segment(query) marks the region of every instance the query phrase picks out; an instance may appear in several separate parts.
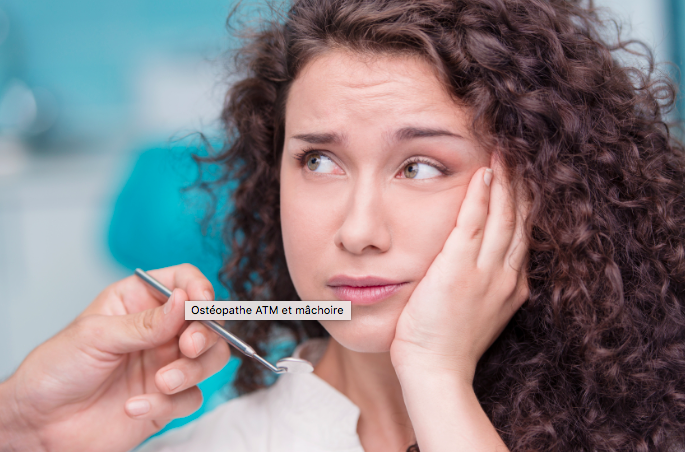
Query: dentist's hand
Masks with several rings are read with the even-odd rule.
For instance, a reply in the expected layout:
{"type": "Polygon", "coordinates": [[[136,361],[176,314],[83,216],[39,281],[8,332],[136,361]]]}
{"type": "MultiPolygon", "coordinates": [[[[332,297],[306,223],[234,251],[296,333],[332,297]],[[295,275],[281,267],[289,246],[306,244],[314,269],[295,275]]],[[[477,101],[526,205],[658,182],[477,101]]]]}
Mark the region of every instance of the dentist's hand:
{"type": "Polygon", "coordinates": [[[391,357],[398,374],[422,366],[427,366],[438,372],[444,371],[458,375],[468,384],[472,382],[478,360],[499,335],[513,315],[529,296],[524,265],[528,252],[523,233],[523,215],[528,215],[524,206],[516,206],[500,168],[492,159],[494,174],[490,171],[491,185],[486,184],[486,168],[479,169],[473,176],[458,216],[457,223],[440,252],[412,294],[399,319],[391,349],[391,357]]]}
{"type": "Polygon", "coordinates": [[[161,428],[171,419],[189,415],[201,406],[202,396],[196,384],[221,369],[229,359],[230,353],[227,344],[197,321],[192,323],[184,321],[184,301],[189,300],[214,300],[214,293],[210,283],[194,266],[182,265],[149,272],[152,276],[174,291],[168,301],[136,277],[132,276],[114,284],[101,293],[87,309],[65,329],[32,351],[12,376],[0,385],[0,450],[63,451],[127,451],[161,428]]]}

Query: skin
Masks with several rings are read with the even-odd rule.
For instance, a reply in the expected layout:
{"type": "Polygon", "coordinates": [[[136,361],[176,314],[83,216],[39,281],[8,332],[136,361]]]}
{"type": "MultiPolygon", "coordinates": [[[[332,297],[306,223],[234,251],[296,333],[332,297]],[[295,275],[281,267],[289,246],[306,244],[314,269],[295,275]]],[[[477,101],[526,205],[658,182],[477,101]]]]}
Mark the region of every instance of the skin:
{"type": "Polygon", "coordinates": [[[308,64],[292,85],[287,102],[284,152],[281,164],[281,219],[288,270],[302,300],[338,300],[328,281],[335,275],[377,276],[404,283],[391,297],[370,305],[352,304],[352,321],[322,321],[333,340],[315,372],[361,407],[358,433],[365,451],[403,450],[417,437],[422,450],[454,450],[455,444],[467,445],[466,450],[506,449],[477,402],[471,386],[476,362],[528,295],[520,270],[526,248],[512,243],[516,222],[515,207],[498,180],[493,188],[500,199],[488,217],[490,187],[483,182],[486,167],[496,162],[469,135],[469,116],[448,93],[430,65],[418,57],[365,55],[339,50],[326,53],[308,64]],[[419,155],[426,160],[414,179],[406,177],[407,160],[419,155]],[[441,134],[397,138],[399,129],[443,130],[441,134]],[[322,163],[313,170],[298,160],[300,153],[312,150],[322,163]],[[460,420],[472,428],[445,435],[460,420]],[[482,240],[486,222],[491,230],[488,242],[482,240]],[[451,398],[454,411],[439,409],[451,398]]]}
{"type": "Polygon", "coordinates": [[[172,419],[186,416],[197,410],[202,403],[202,395],[196,384],[223,368],[230,356],[227,344],[198,322],[185,322],[184,317],[184,301],[189,300],[213,300],[214,294],[211,284],[196,267],[186,264],[148,272],[166,286],[175,288],[170,298],[166,300],[136,277],[132,276],[112,285],[102,292],[85,311],[66,328],[31,352],[12,376],[0,385],[0,451],[74,451],[78,450],[127,451],[158,431],[172,419]],[[174,374],[182,378],[172,388],[174,374]],[[135,407],[148,407],[146,412],[136,412],[135,407]]]}
{"type": "MultiPolygon", "coordinates": [[[[373,305],[354,307],[351,321],[325,323],[333,338],[315,372],[360,407],[358,432],[365,451],[402,450],[416,439],[423,451],[507,450],[477,401],[472,386],[476,362],[528,296],[523,268],[526,249],[521,230],[526,208],[512,200],[496,160],[468,136],[468,114],[451,99],[428,64],[414,57],[366,56],[337,50],[320,56],[309,64],[294,83],[286,105],[286,138],[281,168],[281,210],[287,263],[296,288],[302,299],[336,299],[326,281],[335,274],[372,275],[399,280],[405,284],[393,296],[373,305]],[[292,157],[306,144],[295,136],[333,131],[345,138],[338,143],[319,143],[335,165],[324,165],[332,174],[311,174],[292,157]],[[450,170],[444,174],[419,165],[420,180],[401,178],[407,159],[419,155],[450,170]],[[451,134],[437,136],[392,140],[398,127],[438,128],[451,134]],[[494,178],[486,177],[488,164],[494,171],[494,178]]],[[[184,321],[184,301],[214,299],[212,285],[195,267],[184,265],[149,272],[174,292],[167,301],[134,276],[111,285],[68,327],[35,349],[8,380],[0,384],[0,451],[128,451],[174,418],[186,416],[200,407],[201,393],[195,385],[222,368],[230,357],[228,346],[200,323],[184,321]]]]}

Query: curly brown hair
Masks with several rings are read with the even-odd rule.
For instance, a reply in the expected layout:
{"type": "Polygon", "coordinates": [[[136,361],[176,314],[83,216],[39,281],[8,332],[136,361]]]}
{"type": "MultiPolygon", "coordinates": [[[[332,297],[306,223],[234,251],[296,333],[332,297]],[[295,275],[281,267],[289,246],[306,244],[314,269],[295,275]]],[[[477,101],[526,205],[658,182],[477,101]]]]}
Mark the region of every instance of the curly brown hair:
{"type": "MultiPolygon", "coordinates": [[[[472,113],[472,131],[486,148],[496,149],[511,183],[521,187],[532,203],[525,227],[530,245],[528,270],[530,297],[478,364],[474,386],[483,407],[511,451],[665,451],[685,444],[685,171],[684,147],[671,136],[663,115],[672,107],[676,89],[668,79],[653,76],[652,54],[647,50],[648,71],[623,66],[615,58],[615,52],[628,49],[629,42],[610,43],[604,36],[605,27],[591,4],[558,0],[297,0],[284,18],[266,22],[250,34],[235,60],[243,78],[231,87],[221,116],[227,132],[225,148],[199,162],[219,164],[224,172],[214,186],[237,180],[233,195],[234,209],[225,220],[224,238],[232,251],[219,276],[235,297],[244,300],[298,300],[286,266],[279,217],[279,167],[284,138],[284,108],[290,85],[304,66],[322,52],[338,47],[366,53],[383,52],[419,55],[435,67],[451,94],[472,113]]],[[[291,332],[296,341],[327,334],[317,322],[261,322],[236,323],[234,330],[263,353],[275,331],[291,332]]],[[[249,359],[240,366],[236,387],[245,393],[265,385],[264,376],[249,359]]]]}

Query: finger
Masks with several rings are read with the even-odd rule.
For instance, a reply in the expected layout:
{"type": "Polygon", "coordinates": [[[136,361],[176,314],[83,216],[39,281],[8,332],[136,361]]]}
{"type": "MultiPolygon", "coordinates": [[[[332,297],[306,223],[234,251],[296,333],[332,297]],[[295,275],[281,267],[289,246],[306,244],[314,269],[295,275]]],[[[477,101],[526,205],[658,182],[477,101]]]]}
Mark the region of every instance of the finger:
{"type": "Polygon", "coordinates": [[[146,394],[128,399],[125,405],[125,411],[128,416],[135,419],[148,420],[163,420],[166,421],[158,424],[161,427],[172,419],[188,416],[197,410],[202,405],[202,394],[198,387],[194,386],[179,393],[171,395],[167,395],[159,393],[146,394]]]}
{"type": "Polygon", "coordinates": [[[92,345],[97,349],[111,353],[120,354],[149,349],[165,344],[177,335],[185,323],[185,302],[188,298],[186,293],[181,289],[175,289],[167,302],[163,305],[134,314],[120,315],[93,315],[81,318],[79,325],[86,338],[83,343],[92,345]]]}
{"type": "Polygon", "coordinates": [[[522,200],[522,202],[518,203],[518,207],[516,210],[516,225],[512,241],[507,252],[507,261],[514,270],[519,271],[522,269],[528,257],[529,247],[526,231],[526,221],[530,213],[531,206],[529,200],[522,200]]]}
{"type": "Polygon", "coordinates": [[[189,264],[181,264],[181,265],[149,271],[148,273],[167,287],[171,289],[176,288],[183,288],[189,297],[189,300],[198,301],[209,301],[214,300],[214,291],[212,285],[197,267],[189,264]]]}
{"type": "Polygon", "coordinates": [[[163,304],[167,301],[167,297],[153,289],[138,277],[134,275],[132,275],[107,287],[79,316],[86,316],[95,314],[116,315],[121,315],[135,313],[155,308],[163,304]]]}
{"type": "MultiPolygon", "coordinates": [[[[132,275],[110,286],[99,295],[94,302],[85,309],[81,316],[97,314],[120,315],[140,312],[154,308],[166,302],[166,297],[155,289],[150,286],[137,276],[132,275]]],[[[192,300],[203,300],[210,301],[214,299],[214,293],[212,285],[202,273],[194,266],[187,264],[149,271],[154,278],[160,281],[163,285],[171,290],[178,288],[183,288],[192,300]]]]}
{"type": "Polygon", "coordinates": [[[167,394],[177,393],[195,385],[222,369],[227,363],[230,356],[230,351],[226,342],[220,341],[197,359],[181,358],[164,367],[157,372],[155,376],[155,383],[160,391],[167,394]]]}
{"type": "Polygon", "coordinates": [[[475,173],[470,182],[466,195],[459,212],[456,226],[446,241],[443,251],[447,254],[448,259],[452,258],[462,260],[466,259],[475,264],[477,260],[482,242],[485,225],[488,214],[488,209],[490,197],[490,186],[493,174],[490,168],[481,168],[475,173]]]}
{"type": "Polygon", "coordinates": [[[491,268],[499,263],[501,267],[509,251],[516,226],[516,204],[504,174],[504,168],[494,156],[491,162],[494,174],[491,191],[489,214],[486,222],[483,241],[478,259],[478,266],[482,268],[491,268]]]}
{"type": "Polygon", "coordinates": [[[204,352],[212,347],[220,340],[219,336],[199,321],[193,321],[182,333],[179,340],[179,348],[183,354],[189,358],[195,358],[199,356],[204,352]]]}

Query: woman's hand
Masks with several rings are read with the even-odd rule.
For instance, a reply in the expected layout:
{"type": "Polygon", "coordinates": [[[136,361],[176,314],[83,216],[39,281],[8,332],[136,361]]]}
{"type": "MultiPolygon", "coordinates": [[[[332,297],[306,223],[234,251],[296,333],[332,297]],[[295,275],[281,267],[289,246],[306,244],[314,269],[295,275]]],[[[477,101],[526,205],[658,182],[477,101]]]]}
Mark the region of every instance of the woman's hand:
{"type": "Polygon", "coordinates": [[[405,400],[421,450],[507,450],[479,404],[472,387],[477,362],[529,295],[524,266],[528,252],[523,233],[523,224],[527,209],[513,201],[499,166],[493,163],[494,174],[482,167],[474,174],[458,216],[457,223],[442,249],[412,294],[399,319],[391,349],[391,358],[401,383],[405,400]]]}
{"type": "Polygon", "coordinates": [[[87,309],[65,329],[30,353],[11,378],[0,385],[0,427],[11,428],[14,436],[8,436],[0,428],[0,443],[9,443],[9,450],[74,451],[78,450],[127,451],[161,428],[171,419],[189,415],[201,406],[202,396],[196,384],[221,369],[229,359],[230,353],[227,344],[197,321],[192,323],[184,321],[184,301],[189,300],[214,300],[214,293],[210,282],[193,266],[182,265],[149,272],[153,276],[174,291],[168,301],[136,277],[132,276],[114,284],[101,293],[87,309]]]}
{"type": "Polygon", "coordinates": [[[399,373],[419,363],[451,372],[457,372],[471,384],[478,360],[499,335],[513,315],[527,298],[529,294],[524,266],[527,251],[522,228],[525,208],[517,208],[498,167],[494,165],[494,174],[482,167],[473,176],[458,216],[457,223],[442,249],[412,294],[399,319],[391,349],[392,360],[399,373]],[[492,182],[490,186],[485,182],[489,173],[492,182]]]}

